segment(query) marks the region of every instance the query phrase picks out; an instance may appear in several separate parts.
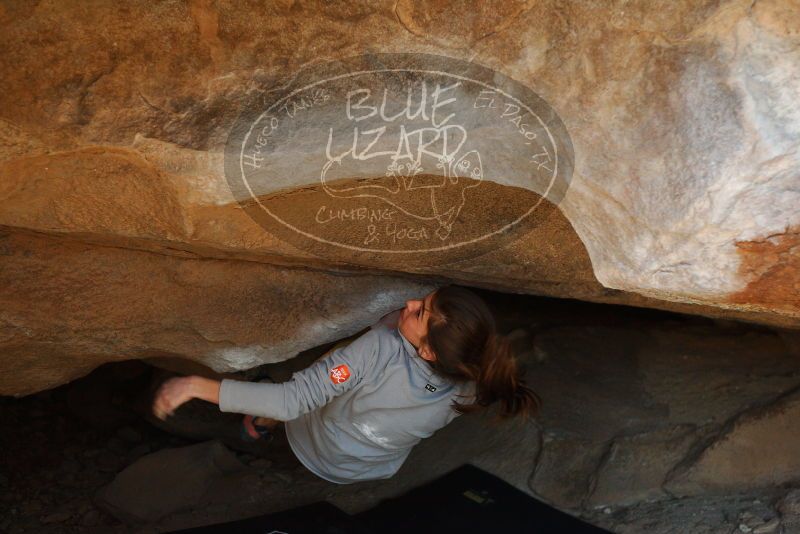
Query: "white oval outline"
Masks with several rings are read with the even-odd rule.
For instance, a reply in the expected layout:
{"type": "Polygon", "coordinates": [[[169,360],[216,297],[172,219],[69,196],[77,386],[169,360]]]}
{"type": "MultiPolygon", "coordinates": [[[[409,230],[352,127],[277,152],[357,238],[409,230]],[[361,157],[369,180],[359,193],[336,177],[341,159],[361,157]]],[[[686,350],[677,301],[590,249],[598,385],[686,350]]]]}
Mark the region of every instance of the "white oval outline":
{"type": "MultiPolygon", "coordinates": [[[[263,210],[280,223],[300,234],[320,242],[362,252],[403,253],[435,252],[448,250],[477,242],[505,231],[530,215],[546,197],[556,180],[558,171],[558,147],[549,129],[538,115],[531,110],[527,105],[515,97],[498,88],[489,85],[483,82],[447,72],[404,68],[398,69],[385,69],[353,72],[318,81],[298,89],[280,99],[260,115],[252,124],[243,140],[239,160],[243,181],[251,196],[263,210]],[[436,248],[404,250],[367,249],[331,241],[305,232],[284,221],[263,205],[250,187],[243,168],[243,153],[248,139],[254,128],[267,113],[281,102],[290,98],[296,94],[323,83],[357,75],[371,74],[384,72],[415,72],[444,75],[464,81],[469,81],[496,91],[511,99],[519,104],[538,120],[548,135],[554,149],[555,168],[553,172],[553,177],[546,191],[532,208],[512,222],[493,232],[471,240],[436,248]]],[[[550,104],[543,100],[549,108],[550,104]]]]}

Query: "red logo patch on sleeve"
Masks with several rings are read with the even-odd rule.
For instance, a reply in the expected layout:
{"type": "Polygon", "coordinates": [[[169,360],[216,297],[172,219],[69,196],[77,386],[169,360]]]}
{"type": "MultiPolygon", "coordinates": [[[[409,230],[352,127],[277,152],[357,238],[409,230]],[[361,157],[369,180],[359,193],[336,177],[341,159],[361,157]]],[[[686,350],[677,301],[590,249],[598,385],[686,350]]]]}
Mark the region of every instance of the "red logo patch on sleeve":
{"type": "Polygon", "coordinates": [[[330,372],[330,377],[331,381],[335,384],[340,384],[346,381],[350,378],[350,372],[347,366],[343,364],[331,369],[330,372]]]}

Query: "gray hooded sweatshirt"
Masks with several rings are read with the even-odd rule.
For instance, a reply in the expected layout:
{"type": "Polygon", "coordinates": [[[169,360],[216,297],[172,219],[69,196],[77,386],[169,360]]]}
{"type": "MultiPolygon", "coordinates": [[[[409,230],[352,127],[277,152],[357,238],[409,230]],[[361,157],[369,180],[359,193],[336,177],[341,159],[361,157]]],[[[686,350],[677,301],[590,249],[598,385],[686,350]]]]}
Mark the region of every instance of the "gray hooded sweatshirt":
{"type": "Polygon", "coordinates": [[[452,408],[453,401],[468,403],[474,400],[474,382],[456,384],[439,377],[395,325],[399,310],[386,316],[368,331],[346,346],[337,348],[305,370],[295,373],[289,381],[279,384],[246,382],[228,379],[222,380],[219,396],[220,411],[250,414],[284,421],[288,441],[297,458],[311,471],[323,479],[340,484],[391,477],[400,468],[414,445],[447,424],[458,415],[452,408]]]}

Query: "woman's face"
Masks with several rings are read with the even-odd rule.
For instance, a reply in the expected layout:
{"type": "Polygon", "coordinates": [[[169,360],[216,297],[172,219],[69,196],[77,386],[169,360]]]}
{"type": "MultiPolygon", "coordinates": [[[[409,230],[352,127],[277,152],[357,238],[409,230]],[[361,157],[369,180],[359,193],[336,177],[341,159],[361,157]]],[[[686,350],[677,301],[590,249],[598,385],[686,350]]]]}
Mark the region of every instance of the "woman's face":
{"type": "Polygon", "coordinates": [[[398,327],[403,336],[414,346],[421,357],[432,362],[436,358],[428,347],[420,347],[421,338],[426,335],[428,330],[428,323],[430,319],[431,304],[435,291],[433,291],[421,299],[408,300],[405,307],[402,311],[398,323],[398,327]]]}

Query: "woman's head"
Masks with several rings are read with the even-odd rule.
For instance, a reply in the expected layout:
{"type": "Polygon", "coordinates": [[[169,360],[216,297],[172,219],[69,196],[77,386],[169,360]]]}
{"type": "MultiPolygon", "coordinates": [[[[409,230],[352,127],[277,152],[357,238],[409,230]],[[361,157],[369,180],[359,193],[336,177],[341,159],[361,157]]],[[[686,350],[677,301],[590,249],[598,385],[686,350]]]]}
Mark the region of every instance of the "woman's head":
{"type": "Polygon", "coordinates": [[[481,298],[473,292],[458,286],[446,286],[428,294],[422,299],[408,301],[397,324],[401,332],[438,374],[455,381],[474,381],[477,387],[475,404],[466,405],[456,404],[458,412],[470,412],[498,401],[502,404],[501,415],[535,415],[538,411],[540,401],[537,395],[525,385],[508,341],[497,332],[493,315],[481,298]]]}

